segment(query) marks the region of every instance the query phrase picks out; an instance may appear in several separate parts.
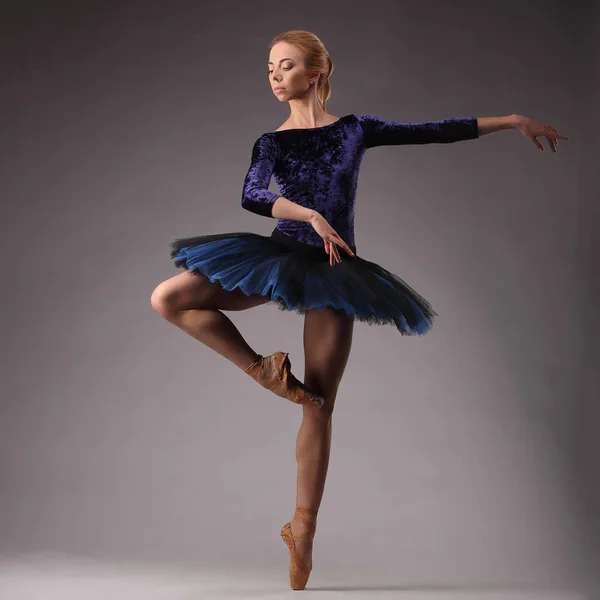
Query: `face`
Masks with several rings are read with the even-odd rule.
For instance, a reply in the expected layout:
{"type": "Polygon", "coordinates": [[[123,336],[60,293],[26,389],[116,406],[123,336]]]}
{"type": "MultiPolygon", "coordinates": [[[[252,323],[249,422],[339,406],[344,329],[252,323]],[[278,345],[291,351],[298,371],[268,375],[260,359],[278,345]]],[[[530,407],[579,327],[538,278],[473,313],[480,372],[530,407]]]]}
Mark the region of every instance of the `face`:
{"type": "Polygon", "coordinates": [[[304,96],[311,87],[309,81],[311,74],[304,68],[304,57],[300,49],[293,45],[286,42],[279,42],[272,47],[268,61],[268,72],[271,88],[276,97],[281,101],[287,101],[291,99],[304,96]]]}

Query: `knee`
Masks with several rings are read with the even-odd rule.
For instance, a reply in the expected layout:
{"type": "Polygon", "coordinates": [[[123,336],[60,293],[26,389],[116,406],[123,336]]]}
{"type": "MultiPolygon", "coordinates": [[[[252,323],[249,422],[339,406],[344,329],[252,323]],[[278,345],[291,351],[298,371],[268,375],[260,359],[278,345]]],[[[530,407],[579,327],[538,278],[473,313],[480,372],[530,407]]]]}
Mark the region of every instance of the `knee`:
{"type": "Polygon", "coordinates": [[[310,389],[324,398],[324,402],[321,408],[314,410],[315,417],[327,420],[330,418],[333,412],[337,393],[337,385],[332,387],[331,383],[325,384],[320,378],[316,377],[307,376],[304,383],[310,389]]]}
{"type": "Polygon", "coordinates": [[[333,403],[331,403],[325,402],[321,409],[319,411],[319,418],[327,422],[332,419],[333,409],[333,403]]]}
{"type": "Polygon", "coordinates": [[[150,299],[151,305],[156,312],[162,316],[166,316],[173,313],[174,309],[174,303],[173,294],[167,290],[167,286],[161,283],[152,291],[150,299]]]}
{"type": "Polygon", "coordinates": [[[332,416],[334,408],[336,395],[335,393],[326,393],[322,394],[324,402],[321,408],[316,410],[315,413],[316,418],[322,420],[326,422],[330,420],[332,416]]]}

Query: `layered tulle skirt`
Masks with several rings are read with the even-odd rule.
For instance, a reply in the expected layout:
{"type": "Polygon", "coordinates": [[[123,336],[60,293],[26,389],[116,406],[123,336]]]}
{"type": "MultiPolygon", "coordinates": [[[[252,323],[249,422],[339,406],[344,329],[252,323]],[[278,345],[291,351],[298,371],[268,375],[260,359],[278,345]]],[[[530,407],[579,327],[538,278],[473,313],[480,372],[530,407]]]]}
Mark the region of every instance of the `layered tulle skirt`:
{"type": "Polygon", "coordinates": [[[230,291],[238,288],[247,295],[261,295],[269,298],[279,309],[303,314],[312,309],[322,310],[327,307],[340,311],[370,325],[394,325],[402,335],[423,335],[431,329],[436,313],[428,302],[399,277],[378,264],[364,259],[357,255],[351,256],[338,246],[341,262],[331,266],[323,246],[312,246],[299,241],[276,228],[269,237],[250,232],[232,232],[177,239],[170,243],[170,255],[176,266],[207,277],[212,282],[219,282],[224,289],[230,291]]]}

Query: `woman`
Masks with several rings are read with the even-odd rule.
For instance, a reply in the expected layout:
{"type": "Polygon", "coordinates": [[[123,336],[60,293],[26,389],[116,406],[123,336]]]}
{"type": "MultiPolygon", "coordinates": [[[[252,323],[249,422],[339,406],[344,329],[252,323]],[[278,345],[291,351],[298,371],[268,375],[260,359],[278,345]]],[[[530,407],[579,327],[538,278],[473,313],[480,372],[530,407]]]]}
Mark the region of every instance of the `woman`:
{"type": "Polygon", "coordinates": [[[255,142],[242,193],[242,207],[259,215],[279,220],[270,237],[248,232],[223,233],[179,239],[171,243],[171,258],[186,271],[160,284],[152,293],[152,306],[163,317],[237,365],[268,390],[303,406],[303,419],[297,440],[298,483],[294,518],[281,529],[281,535],[290,551],[290,582],[292,589],[304,589],[312,567],[312,544],[328,466],[334,401],[350,353],[354,319],[373,324],[394,324],[402,335],[424,335],[431,327],[435,313],[429,303],[392,272],[358,256],[354,240],[354,204],[360,163],[367,148],[383,145],[445,143],[474,139],[499,130],[517,128],[543,152],[536,136],[545,136],[553,152],[562,136],[555,129],[519,115],[486,118],[464,117],[424,123],[389,122],[374,116],[349,114],[339,118],[326,112],[333,63],[321,41],[310,32],[295,29],[276,36],[271,43],[268,67],[269,81],[276,97],[290,106],[290,117],[276,130],[262,134],[255,142]],[[223,311],[243,310],[267,303],[304,315],[305,383],[301,383],[292,374],[287,352],[277,352],[265,357],[253,351],[223,311]],[[267,190],[272,174],[280,187],[280,195],[267,190]]]}

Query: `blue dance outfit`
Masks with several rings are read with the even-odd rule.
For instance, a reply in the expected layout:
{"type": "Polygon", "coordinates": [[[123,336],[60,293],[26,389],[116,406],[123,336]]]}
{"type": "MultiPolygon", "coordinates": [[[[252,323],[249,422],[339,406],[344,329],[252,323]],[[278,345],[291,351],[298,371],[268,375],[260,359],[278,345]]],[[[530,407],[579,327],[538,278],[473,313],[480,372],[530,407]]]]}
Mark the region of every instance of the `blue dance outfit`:
{"type": "Polygon", "coordinates": [[[269,237],[250,232],[219,233],[177,239],[170,243],[170,255],[176,266],[204,275],[212,282],[218,281],[225,290],[241,289],[247,296],[257,294],[269,297],[279,309],[304,314],[310,309],[334,308],[371,325],[395,325],[402,335],[423,335],[429,331],[437,314],[428,302],[399,277],[378,264],[365,260],[357,254],[354,236],[355,198],[361,161],[367,148],[385,145],[448,143],[478,138],[477,117],[462,117],[422,123],[388,121],[375,116],[350,114],[322,127],[289,129],[264,133],[254,142],[250,164],[243,186],[241,204],[248,211],[271,219],[273,204],[279,196],[319,212],[355,253],[353,257],[337,246],[342,262],[331,265],[322,240],[310,223],[280,218],[269,237]],[[271,192],[268,187],[272,175],[281,193],[271,192]]]}

